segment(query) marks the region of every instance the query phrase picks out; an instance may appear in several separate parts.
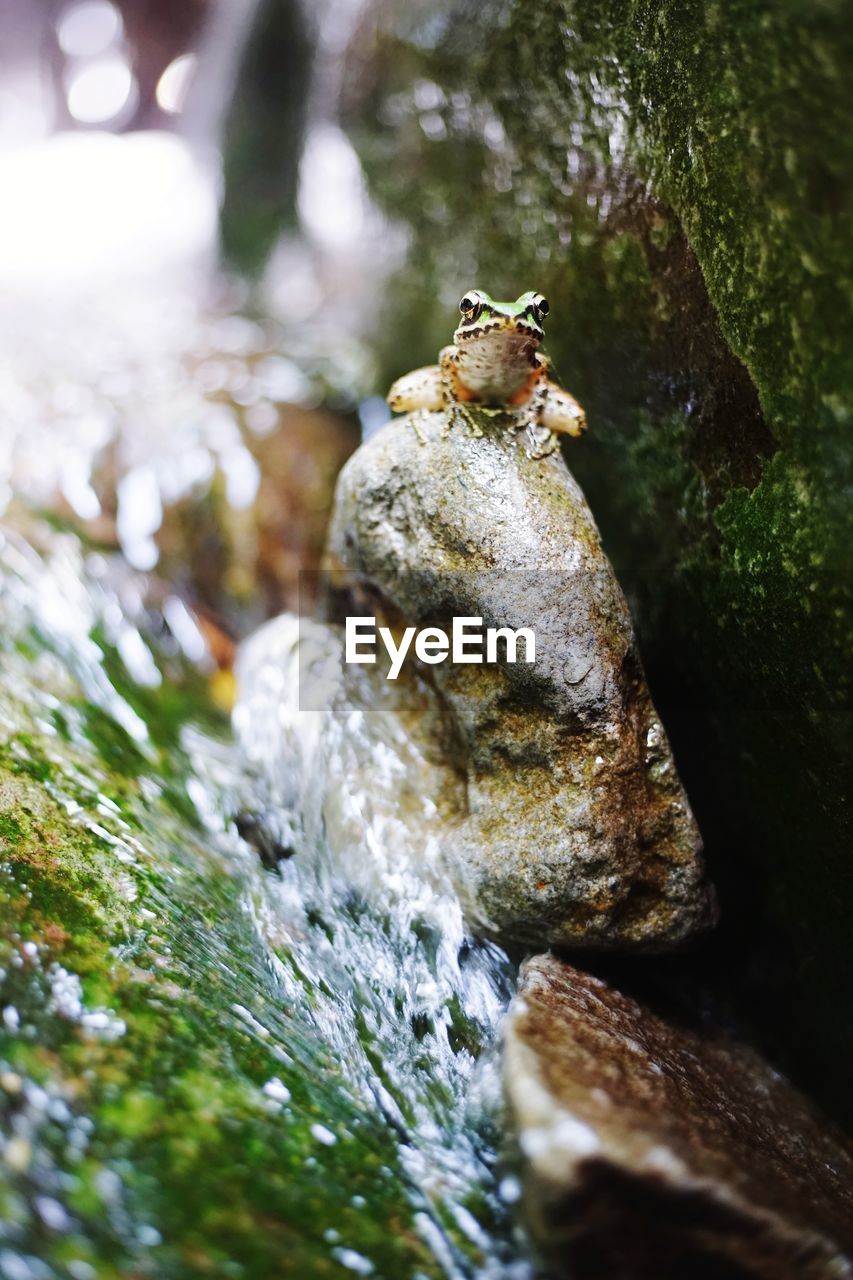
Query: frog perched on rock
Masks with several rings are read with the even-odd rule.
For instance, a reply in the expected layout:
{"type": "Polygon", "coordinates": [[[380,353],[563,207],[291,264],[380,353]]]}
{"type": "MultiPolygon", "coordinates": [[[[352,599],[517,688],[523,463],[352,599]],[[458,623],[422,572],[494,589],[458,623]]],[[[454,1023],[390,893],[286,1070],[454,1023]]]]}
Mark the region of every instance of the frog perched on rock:
{"type": "Polygon", "coordinates": [[[576,399],[549,378],[550,362],[538,349],[544,338],[543,322],[549,311],[548,301],[538,292],[526,292],[514,302],[497,302],[484,292],[473,288],[459,302],[462,320],[454,334],[453,344],[441,349],[438,364],[420,368],[396,380],[388,394],[388,403],[394,412],[447,411],[449,427],[459,418],[476,434],[482,434],[484,419],[504,419],[516,430],[526,430],[529,454],[539,458],[556,448],[556,432],[578,437],[587,429],[586,415],[576,399]]]}
{"type": "Polygon", "coordinates": [[[501,364],[499,387],[476,362],[471,366],[497,406],[446,399],[435,371],[423,376],[440,394],[405,419],[386,423],[359,447],[339,473],[325,556],[328,575],[315,622],[286,616],[259,633],[241,663],[239,720],[246,747],[283,807],[268,829],[271,837],[385,911],[392,885],[452,883],[471,928],[506,945],[651,952],[676,947],[714,923],[715,905],[702,860],[701,839],[643,675],[628,608],[587,504],[560,451],[532,459],[508,401],[537,367],[510,376],[501,364]],[[433,635],[395,674],[368,639],[375,660],[345,643],[351,626],[388,621],[384,648],[433,635]],[[477,619],[487,643],[450,650],[438,634],[477,619]],[[476,415],[481,435],[467,428],[459,409],[476,415]],[[489,656],[488,629],[503,636],[500,649],[489,656]]]}

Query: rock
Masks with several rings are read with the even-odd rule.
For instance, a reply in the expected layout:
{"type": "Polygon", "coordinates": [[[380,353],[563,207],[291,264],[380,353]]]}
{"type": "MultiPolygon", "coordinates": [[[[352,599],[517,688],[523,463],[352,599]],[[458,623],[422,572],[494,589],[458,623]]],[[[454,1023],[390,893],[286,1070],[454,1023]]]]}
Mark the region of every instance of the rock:
{"type": "MultiPolygon", "coordinates": [[[[487,932],[524,943],[654,949],[678,945],[713,919],[712,895],[705,879],[698,832],[643,677],[627,608],[583,496],[558,452],[543,459],[528,458],[521,439],[491,423],[481,437],[459,423],[448,432],[442,413],[393,422],[360,448],[341,472],[329,538],[329,563],[342,570],[325,605],[328,620],[373,610],[353,603],[352,589],[364,592],[399,623],[451,627],[453,616],[482,617],[486,626],[531,627],[536,637],[536,664],[437,665],[404,675],[431,707],[432,729],[409,725],[423,739],[420,755],[446,777],[438,795],[440,852],[467,900],[469,915],[487,932]]],[[[342,673],[345,687],[363,687],[365,669],[347,665],[342,673]]],[[[385,676],[368,667],[377,690],[385,676]]],[[[416,792],[426,779],[409,780],[416,792]]]]}
{"type": "Polygon", "coordinates": [[[504,1057],[505,1087],[524,1163],[525,1200],[533,1230],[556,1273],[582,1279],[694,1277],[832,1278],[853,1275],[853,1158],[849,1145],[827,1127],[788,1083],[751,1051],[713,1034],[688,1030],[651,1012],[603,981],[548,955],[527,961],[506,1024],[504,1057]]]}

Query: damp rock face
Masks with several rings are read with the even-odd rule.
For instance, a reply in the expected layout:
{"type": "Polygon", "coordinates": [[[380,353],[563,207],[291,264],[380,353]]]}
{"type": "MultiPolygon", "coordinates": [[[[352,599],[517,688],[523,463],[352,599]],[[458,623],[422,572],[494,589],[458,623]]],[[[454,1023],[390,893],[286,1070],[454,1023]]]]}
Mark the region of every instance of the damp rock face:
{"type": "Polygon", "coordinates": [[[848,1145],[828,1128],[780,1076],[748,1050],[664,1020],[605,983],[548,955],[527,961],[505,1028],[505,1088],[524,1163],[525,1200],[531,1226],[556,1275],[569,1274],[574,1280],[689,1276],[795,1278],[839,1277],[853,1275],[853,1159],[848,1145]]]}
{"type": "Polygon", "coordinates": [[[853,991],[850,787],[853,758],[849,678],[853,609],[849,565],[853,379],[853,255],[844,220],[853,204],[853,150],[847,69],[853,57],[853,25],[843,0],[813,5],[691,5],[662,0],[566,0],[488,5],[449,0],[433,23],[403,19],[400,6],[378,5],[379,20],[352,57],[350,119],[373,199],[408,235],[408,264],[384,290],[381,322],[387,380],[432,359],[448,333],[448,289],[480,283],[497,295],[535,286],[551,301],[547,349],[561,378],[586,408],[591,432],[570,463],[592,506],[631,603],[645,661],[701,825],[729,922],[753,940],[753,975],[786,974],[783,983],[741,979],[737,989],[829,1108],[853,1125],[853,1020],[837,1015],[853,991]],[[754,930],[754,899],[742,890],[747,877],[756,885],[770,929],[754,930]]]}
{"type": "MultiPolygon", "coordinates": [[[[348,614],[384,613],[392,624],[451,630],[453,617],[481,618],[483,628],[528,628],[535,634],[536,662],[507,662],[501,646],[499,663],[405,667],[397,683],[419,683],[430,699],[434,722],[432,752],[456,786],[444,788],[438,844],[474,920],[488,932],[521,942],[616,948],[662,949],[680,943],[713,918],[712,896],[704,876],[700,838],[640,667],[626,603],[604,552],[589,507],[558,452],[535,460],[510,428],[488,423],[481,435],[436,413],[393,421],[358,450],[340,475],[329,541],[329,563],[342,572],[325,606],[328,620],[339,623],[348,614]]],[[[343,681],[362,681],[364,668],[344,667],[343,681]]]]}

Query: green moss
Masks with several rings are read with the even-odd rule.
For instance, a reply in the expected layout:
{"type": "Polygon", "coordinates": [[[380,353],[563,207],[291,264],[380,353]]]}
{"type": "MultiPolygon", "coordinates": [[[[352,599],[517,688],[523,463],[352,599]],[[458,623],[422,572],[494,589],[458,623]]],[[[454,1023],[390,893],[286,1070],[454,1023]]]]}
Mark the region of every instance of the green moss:
{"type": "Polygon", "coordinates": [[[364,1099],[312,1021],[310,986],[303,1001],[287,1000],[260,937],[248,921],[244,893],[257,868],[230,860],[197,820],[185,822],[190,763],[180,743],[179,717],[196,710],[195,723],[216,723],[195,679],[154,692],[132,689],[124,672],[121,689],[133,697],[147,737],[132,738],[117,679],[90,699],[112,662],[87,670],[88,696],[51,653],[51,637],[36,625],[34,659],[20,657],[14,635],[30,623],[1,574],[5,631],[0,637],[5,676],[0,706],[0,1007],[7,1011],[0,1035],[0,1126],[17,1139],[0,1160],[0,1206],[4,1219],[4,1249],[64,1276],[72,1263],[88,1262],[99,1279],[152,1272],[166,1276],[340,1275],[343,1270],[325,1233],[333,1225],[342,1244],[372,1261],[375,1276],[438,1275],[437,1267],[413,1226],[419,1196],[398,1164],[398,1135],[364,1099]],[[263,1091],[274,1076],[291,1092],[283,1103],[263,1091]],[[52,733],[49,715],[62,695],[62,733],[52,733]],[[335,1136],[331,1144],[319,1141],[311,1127],[319,1122],[335,1136]],[[45,1202],[61,1215],[58,1226],[45,1219],[45,1202]]]}
{"type": "Polygon", "coordinates": [[[89,742],[95,747],[103,764],[113,772],[134,779],[145,773],[149,762],[125,728],[94,704],[83,702],[80,708],[84,721],[84,733],[89,742]]]}
{"type": "Polygon", "coordinates": [[[853,964],[843,919],[851,910],[849,835],[851,585],[850,581],[853,367],[851,193],[853,158],[849,81],[853,32],[843,3],[665,0],[471,4],[452,0],[440,21],[386,6],[373,51],[373,75],[352,80],[349,124],[379,203],[411,228],[411,255],[383,310],[383,380],[430,358],[449,335],[456,298],[475,282],[500,297],[539,287],[552,301],[548,346],[559,376],[589,410],[590,436],[566,454],[588,495],[635,613],[644,658],[702,826],[725,910],[715,963],[786,1063],[840,1115],[853,1119],[846,1076],[853,1032],[839,1012],[853,992],[853,964]]]}

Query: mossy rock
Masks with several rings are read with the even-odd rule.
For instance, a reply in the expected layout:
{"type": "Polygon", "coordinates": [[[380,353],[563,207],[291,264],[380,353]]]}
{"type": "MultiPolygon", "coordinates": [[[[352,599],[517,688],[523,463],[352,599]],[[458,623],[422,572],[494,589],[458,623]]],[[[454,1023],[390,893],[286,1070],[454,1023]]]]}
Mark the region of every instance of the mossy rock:
{"type": "Polygon", "coordinates": [[[706,841],[711,872],[722,888],[723,928],[712,963],[797,1077],[838,1114],[852,1119],[846,1068],[853,1046],[846,1008],[853,986],[846,922],[851,910],[849,821],[851,585],[849,571],[853,337],[850,208],[853,156],[849,78],[853,39],[848,7],[836,0],[819,4],[656,0],[478,4],[452,0],[441,7],[379,5],[379,18],[356,45],[347,99],[348,123],[378,203],[411,229],[409,262],[392,284],[379,335],[386,379],[433,358],[451,330],[456,300],[473,283],[500,297],[541,288],[551,300],[549,347],[559,378],[587,408],[591,433],[570,455],[634,610],[643,657],[706,841]]]}
{"type": "Polygon", "coordinates": [[[16,540],[6,543],[0,577],[3,608],[0,761],[0,1113],[0,1206],[4,1222],[2,1273],[107,1280],[130,1274],[339,1277],[354,1272],[390,1277],[441,1274],[416,1228],[418,1197],[398,1161],[398,1134],[369,1102],[313,1019],[312,990],[291,961],[284,934],[276,957],[250,922],[260,871],[250,850],[199,817],[205,783],[193,766],[193,753],[217,752],[222,730],[197,678],[165,678],[158,689],[135,687],[116,648],[92,621],[106,600],[100,587],[88,593],[66,536],[53,570],[16,540]]]}

